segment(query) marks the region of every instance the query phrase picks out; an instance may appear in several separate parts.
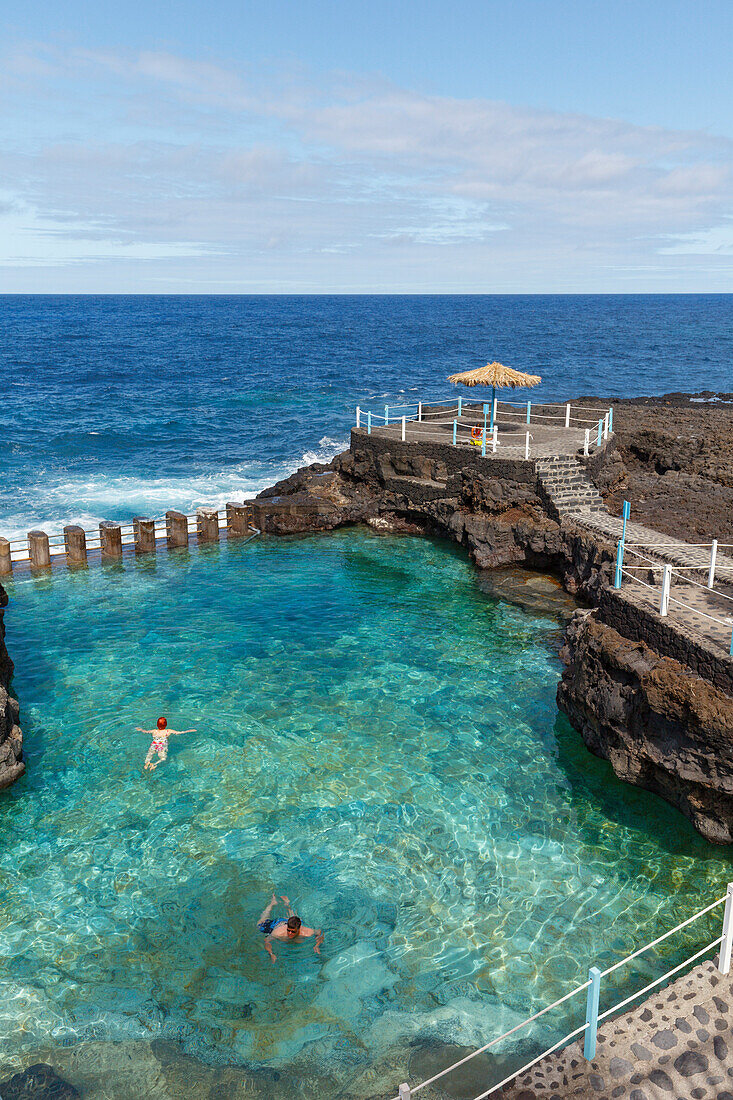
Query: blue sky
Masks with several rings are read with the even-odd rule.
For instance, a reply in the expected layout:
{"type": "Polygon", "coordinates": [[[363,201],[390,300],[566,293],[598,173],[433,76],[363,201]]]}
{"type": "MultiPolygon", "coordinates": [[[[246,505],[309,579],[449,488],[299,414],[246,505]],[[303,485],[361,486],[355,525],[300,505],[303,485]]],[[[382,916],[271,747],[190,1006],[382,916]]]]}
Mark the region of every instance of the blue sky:
{"type": "Polygon", "coordinates": [[[733,2],[634,2],[549,0],[422,2],[276,0],[266,3],[118,3],[65,0],[65,4],[33,1],[0,17],[2,174],[0,181],[0,292],[480,292],[731,291],[733,270],[733,2]]]}

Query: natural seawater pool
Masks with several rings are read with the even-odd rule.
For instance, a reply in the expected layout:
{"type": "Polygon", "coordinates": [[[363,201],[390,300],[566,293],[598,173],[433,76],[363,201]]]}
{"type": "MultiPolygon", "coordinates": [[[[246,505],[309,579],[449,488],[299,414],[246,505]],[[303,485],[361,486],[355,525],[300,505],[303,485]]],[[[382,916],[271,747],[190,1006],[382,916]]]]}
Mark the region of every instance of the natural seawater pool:
{"type": "MultiPolygon", "coordinates": [[[[349,530],[325,536],[232,543],[11,582],[6,624],[26,740],[27,777],[0,796],[0,1066],[5,1073],[42,1057],[72,1079],[71,1052],[86,1051],[84,1097],[159,1095],[133,1081],[131,1064],[160,1040],[206,1064],[244,1066],[255,1075],[248,1096],[391,1097],[409,1069],[422,1078],[583,982],[592,963],[604,967],[724,893],[731,857],[700,839],[681,815],[653,796],[620,783],[556,711],[560,625],[552,607],[525,609],[493,595],[461,552],[442,542],[349,530]],[[327,933],[320,959],[309,949],[277,948],[273,967],[253,926],[273,890],[289,895],[302,918],[327,933]],[[149,740],[133,728],[152,726],[159,714],[194,734],[172,739],[168,761],[150,775],[141,770],[149,740]]],[[[644,984],[718,934],[715,916],[623,975],[604,997],[644,984]]],[[[469,1070],[447,1095],[473,1096],[537,1046],[514,1043],[469,1070]]],[[[582,996],[530,1036],[548,1045],[585,1018],[582,996]]],[[[210,1095],[190,1072],[182,1095],[210,1095]]]]}

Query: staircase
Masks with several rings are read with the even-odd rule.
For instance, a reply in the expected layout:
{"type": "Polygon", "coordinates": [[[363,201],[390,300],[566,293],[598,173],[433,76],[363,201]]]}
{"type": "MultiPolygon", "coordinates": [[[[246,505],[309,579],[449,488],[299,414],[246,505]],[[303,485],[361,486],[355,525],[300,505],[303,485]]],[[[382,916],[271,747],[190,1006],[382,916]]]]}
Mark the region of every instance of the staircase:
{"type": "Polygon", "coordinates": [[[573,455],[555,455],[553,456],[537,458],[535,464],[538,476],[540,491],[550,511],[555,513],[558,520],[571,513],[608,513],[600,494],[589,478],[583,465],[573,455]]]}

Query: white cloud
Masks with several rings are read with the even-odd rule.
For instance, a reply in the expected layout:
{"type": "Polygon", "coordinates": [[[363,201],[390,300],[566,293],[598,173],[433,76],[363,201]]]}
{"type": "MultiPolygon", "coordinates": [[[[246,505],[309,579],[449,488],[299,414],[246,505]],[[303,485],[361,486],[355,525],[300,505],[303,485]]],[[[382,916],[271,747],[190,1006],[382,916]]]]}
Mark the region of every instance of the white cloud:
{"type": "Polygon", "coordinates": [[[5,212],[3,264],[102,262],[111,259],[153,267],[159,259],[178,261],[182,278],[195,272],[189,258],[206,256],[225,282],[236,277],[237,266],[278,279],[309,263],[316,280],[328,269],[339,286],[348,270],[351,290],[383,280],[424,286],[427,253],[447,282],[490,269],[494,276],[556,277],[560,264],[578,284],[615,272],[664,268],[668,255],[706,254],[725,264],[730,253],[725,219],[733,210],[733,145],[725,138],[494,102],[421,95],[380,80],[336,78],[317,84],[295,74],[256,75],[163,52],[121,55],[37,48],[8,59],[3,69],[10,137],[3,152],[3,185],[13,209],[5,212]]]}

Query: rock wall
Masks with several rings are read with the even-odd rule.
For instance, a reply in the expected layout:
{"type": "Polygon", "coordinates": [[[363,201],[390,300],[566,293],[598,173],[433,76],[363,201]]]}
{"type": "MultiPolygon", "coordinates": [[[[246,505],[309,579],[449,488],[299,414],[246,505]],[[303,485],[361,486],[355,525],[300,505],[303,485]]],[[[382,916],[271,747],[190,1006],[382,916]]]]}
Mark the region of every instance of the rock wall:
{"type": "Polygon", "coordinates": [[[706,838],[717,843],[733,842],[733,697],[694,673],[689,667],[655,652],[646,642],[630,639],[599,619],[599,610],[576,612],[568,627],[561,656],[567,666],[558,687],[557,700],[591,751],[609,761],[618,777],[659,794],[682,811],[706,838]]]}
{"type": "MultiPolygon", "coordinates": [[[[366,523],[378,529],[447,536],[464,546],[480,569],[516,563],[557,574],[568,592],[596,608],[592,615],[580,613],[570,625],[563,654],[567,666],[558,690],[558,704],[581,733],[590,750],[608,759],[619,777],[660,794],[687,815],[708,840],[733,842],[733,662],[671,631],[668,625],[610,588],[616,548],[577,526],[556,523],[544,508],[533,463],[520,460],[481,461],[480,456],[439,443],[414,444],[353,431],[350,451],[336,457],[330,464],[307,467],[262,493],[255,503],[257,525],[269,533],[327,530],[346,524],[366,523]]],[[[590,477],[605,488],[618,482],[625,468],[611,446],[588,463],[590,477]]]]}
{"type": "Polygon", "coordinates": [[[8,690],[13,671],[13,665],[5,645],[4,609],[7,605],[8,598],[4,589],[0,585],[0,789],[8,787],[25,772],[25,765],[22,759],[22,734],[19,724],[19,706],[17,700],[10,696],[8,690]]]}

